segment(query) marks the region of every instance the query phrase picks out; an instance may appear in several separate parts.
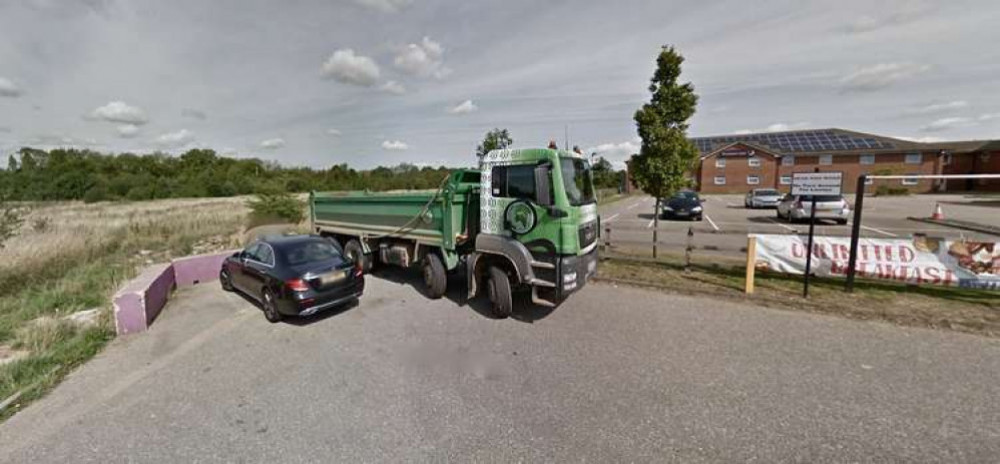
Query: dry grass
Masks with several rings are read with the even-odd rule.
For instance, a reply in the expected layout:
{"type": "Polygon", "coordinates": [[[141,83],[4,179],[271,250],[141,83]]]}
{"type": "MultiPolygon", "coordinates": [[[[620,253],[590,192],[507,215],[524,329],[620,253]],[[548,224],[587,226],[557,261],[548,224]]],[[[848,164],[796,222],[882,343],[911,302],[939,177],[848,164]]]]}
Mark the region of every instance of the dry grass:
{"type": "MultiPolygon", "coordinates": [[[[29,401],[41,395],[71,369],[97,352],[113,335],[110,317],[104,317],[97,327],[78,329],[64,322],[62,315],[94,307],[110,308],[110,296],[144,265],[194,253],[202,253],[242,246],[247,213],[246,198],[176,199],[145,202],[84,204],[80,202],[36,203],[26,205],[29,211],[18,236],[8,241],[0,252],[0,346],[7,345],[30,351],[26,358],[0,366],[0,398],[25,389],[20,401],[29,401]]],[[[8,413],[0,413],[0,420],[8,413]]]]}

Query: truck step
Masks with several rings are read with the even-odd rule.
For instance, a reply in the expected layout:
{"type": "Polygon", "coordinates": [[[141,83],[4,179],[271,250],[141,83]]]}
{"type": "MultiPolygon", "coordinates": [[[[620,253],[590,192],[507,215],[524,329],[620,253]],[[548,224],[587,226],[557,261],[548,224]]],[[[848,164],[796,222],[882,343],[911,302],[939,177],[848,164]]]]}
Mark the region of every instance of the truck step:
{"type": "Polygon", "coordinates": [[[556,287],[555,283],[544,280],[537,278],[532,278],[528,283],[533,286],[538,286],[552,288],[556,287]]]}
{"type": "Polygon", "coordinates": [[[531,299],[532,303],[536,305],[552,308],[556,307],[556,303],[544,299],[537,295],[537,287],[532,287],[531,299]]]}
{"type": "Polygon", "coordinates": [[[532,267],[544,269],[555,269],[555,265],[550,263],[536,261],[532,261],[531,264],[532,267]]]}

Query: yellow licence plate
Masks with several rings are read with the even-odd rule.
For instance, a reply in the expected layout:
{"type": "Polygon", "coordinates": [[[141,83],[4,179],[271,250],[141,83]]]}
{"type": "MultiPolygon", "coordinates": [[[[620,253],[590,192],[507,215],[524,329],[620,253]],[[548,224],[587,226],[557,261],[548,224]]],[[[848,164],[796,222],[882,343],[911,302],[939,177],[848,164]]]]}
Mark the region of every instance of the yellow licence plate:
{"type": "Polygon", "coordinates": [[[346,277],[346,271],[339,270],[327,273],[320,276],[320,280],[321,284],[326,285],[338,282],[342,280],[346,277]]]}

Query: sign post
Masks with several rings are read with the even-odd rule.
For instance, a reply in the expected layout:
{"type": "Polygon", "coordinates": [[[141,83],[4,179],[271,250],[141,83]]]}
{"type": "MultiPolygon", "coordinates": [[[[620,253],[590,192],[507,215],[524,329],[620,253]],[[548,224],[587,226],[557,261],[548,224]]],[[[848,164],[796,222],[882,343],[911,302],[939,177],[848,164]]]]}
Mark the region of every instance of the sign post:
{"type": "Polygon", "coordinates": [[[842,172],[818,172],[818,167],[814,173],[793,173],[791,194],[795,196],[805,196],[809,198],[810,208],[809,230],[806,251],[806,266],[804,276],[803,298],[807,298],[808,294],[814,243],[814,232],[817,196],[822,195],[840,195],[842,188],[842,172]]]}

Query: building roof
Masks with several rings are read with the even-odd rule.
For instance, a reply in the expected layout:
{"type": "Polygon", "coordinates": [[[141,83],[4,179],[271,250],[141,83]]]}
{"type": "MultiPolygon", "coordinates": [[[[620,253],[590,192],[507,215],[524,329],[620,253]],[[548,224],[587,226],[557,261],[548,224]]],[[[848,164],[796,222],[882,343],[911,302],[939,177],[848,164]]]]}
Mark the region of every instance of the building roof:
{"type": "Polygon", "coordinates": [[[936,150],[945,150],[958,153],[977,151],[989,146],[1000,146],[1000,141],[959,141],[924,143],[836,128],[740,134],[691,138],[703,156],[736,143],[741,143],[756,146],[780,155],[792,154],[832,152],[859,152],[878,153],[917,150],[923,151],[936,150]]]}

